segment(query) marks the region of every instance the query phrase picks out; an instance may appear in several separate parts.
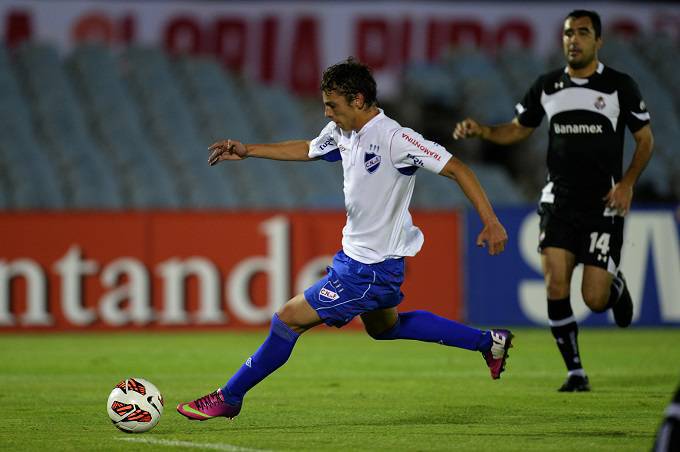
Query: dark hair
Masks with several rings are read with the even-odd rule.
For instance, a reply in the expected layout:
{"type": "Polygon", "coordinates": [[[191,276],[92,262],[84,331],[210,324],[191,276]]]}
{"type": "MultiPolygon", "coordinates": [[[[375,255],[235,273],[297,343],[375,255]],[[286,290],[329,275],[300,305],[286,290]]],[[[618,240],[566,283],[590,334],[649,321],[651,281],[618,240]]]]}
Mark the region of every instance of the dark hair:
{"type": "Polygon", "coordinates": [[[369,67],[361,63],[352,57],[329,67],[323,72],[321,84],[321,89],[325,94],[334,91],[345,97],[348,103],[352,101],[358,93],[363,94],[366,106],[370,106],[377,103],[377,92],[376,83],[369,67]]]}
{"type": "Polygon", "coordinates": [[[596,39],[601,37],[602,28],[600,16],[597,12],[588,10],[574,10],[565,17],[565,20],[569,18],[573,18],[590,17],[591,21],[595,34],[596,39]]]}

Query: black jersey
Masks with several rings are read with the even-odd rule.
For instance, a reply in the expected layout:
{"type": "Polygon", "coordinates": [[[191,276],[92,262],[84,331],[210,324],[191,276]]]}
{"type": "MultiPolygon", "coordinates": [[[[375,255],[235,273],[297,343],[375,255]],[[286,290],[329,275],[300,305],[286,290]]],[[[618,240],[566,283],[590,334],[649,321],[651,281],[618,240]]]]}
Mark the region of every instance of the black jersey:
{"type": "Polygon", "coordinates": [[[615,183],[622,178],[623,149],[625,126],[634,133],[649,122],[649,115],[636,83],[630,76],[607,67],[600,63],[595,73],[584,79],[570,77],[564,68],[541,75],[534,83],[516,108],[517,118],[521,125],[534,128],[540,124],[545,114],[549,120],[549,141],[547,161],[549,183],[544,190],[542,201],[550,202],[556,196],[565,204],[577,204],[586,209],[604,205],[603,198],[615,183]]]}

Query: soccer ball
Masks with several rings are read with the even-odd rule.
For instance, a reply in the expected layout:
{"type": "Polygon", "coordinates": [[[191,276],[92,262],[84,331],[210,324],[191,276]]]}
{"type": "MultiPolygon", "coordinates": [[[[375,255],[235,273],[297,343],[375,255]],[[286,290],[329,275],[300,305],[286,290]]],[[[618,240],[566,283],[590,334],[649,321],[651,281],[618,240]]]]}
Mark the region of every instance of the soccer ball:
{"type": "Polygon", "coordinates": [[[163,397],[157,388],[147,380],[135,377],[122,380],[114,387],[108,398],[107,411],[110,419],[117,428],[126,432],[138,433],[145,432],[153,428],[159,421],[163,411],[163,397]]]}

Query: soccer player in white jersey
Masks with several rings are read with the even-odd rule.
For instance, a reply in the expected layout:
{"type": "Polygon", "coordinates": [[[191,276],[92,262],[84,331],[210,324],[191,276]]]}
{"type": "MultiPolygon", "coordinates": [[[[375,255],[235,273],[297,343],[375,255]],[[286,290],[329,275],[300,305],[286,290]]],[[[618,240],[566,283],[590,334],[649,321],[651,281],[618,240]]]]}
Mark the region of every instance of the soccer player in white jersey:
{"type": "Polygon", "coordinates": [[[410,339],[437,343],[481,352],[494,380],[503,372],[512,337],[510,331],[502,329],[481,331],[425,311],[398,312],[397,308],[404,296],[400,289],[404,276],[404,256],[414,256],[424,243],[423,233],[413,224],[408,208],[414,187],[416,170],[422,168],[456,181],[480,216],[484,225],[476,244],[487,247],[491,256],[502,252],[507,241],[507,235],[473,172],[444,148],[389,118],[377,105],[376,84],[369,68],[351,58],[327,69],[323,75],[321,87],[326,116],[332,121],[311,141],[298,140],[272,144],[246,144],[230,139],[215,143],[210,147],[209,164],[253,158],[300,161],[322,159],[332,162],[342,161],[344,173],[344,190],[347,219],[343,232],[342,249],[336,254],[326,276],[306,290],[292,298],[273,316],[269,335],[262,345],[221,388],[196,400],[177,405],[178,412],[192,420],[205,420],[215,417],[232,418],[239,414],[246,392],[286,362],[299,336],[309,329],[322,323],[341,328],[359,314],[368,334],[376,340],[410,339]]]}
{"type": "Polygon", "coordinates": [[[570,304],[570,288],[574,267],[581,262],[584,266],[581,290],[586,305],[594,312],[601,313],[611,309],[616,323],[620,327],[630,326],[633,315],[633,303],[624,278],[619,268],[623,238],[624,216],[630,208],[634,185],[652,155],[653,137],[650,125],[650,117],[637,85],[631,77],[604,65],[598,59],[598,51],[602,44],[600,16],[594,11],[574,10],[566,16],[563,28],[563,50],[568,65],[539,76],[516,108],[516,116],[512,122],[493,126],[482,125],[469,118],[456,124],[454,138],[479,137],[497,144],[513,144],[530,136],[546,115],[549,122],[549,142],[547,155],[548,181],[541,195],[538,211],[541,218],[539,244],[548,302],[547,307],[551,330],[567,368],[567,378],[557,391],[564,392],[583,392],[591,389],[579,352],[577,323],[570,304]],[[635,155],[624,174],[622,170],[624,134],[627,127],[636,141],[635,155]]]}

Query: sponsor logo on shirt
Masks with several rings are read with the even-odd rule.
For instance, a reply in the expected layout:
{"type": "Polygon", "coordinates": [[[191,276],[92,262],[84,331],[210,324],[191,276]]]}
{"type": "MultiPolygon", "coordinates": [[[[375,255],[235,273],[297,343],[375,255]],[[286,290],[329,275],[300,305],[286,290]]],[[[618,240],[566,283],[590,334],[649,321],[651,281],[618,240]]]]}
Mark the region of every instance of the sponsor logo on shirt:
{"type": "Polygon", "coordinates": [[[327,153],[333,152],[338,149],[334,139],[330,136],[326,136],[323,140],[317,144],[319,151],[327,153]],[[326,149],[330,147],[332,149],[326,149]]]}
{"type": "Polygon", "coordinates": [[[335,291],[334,287],[329,280],[321,289],[319,293],[319,300],[323,302],[331,302],[336,300],[340,297],[335,291]]]}
{"type": "Polygon", "coordinates": [[[431,157],[438,161],[441,161],[441,156],[438,152],[431,150],[412,137],[406,133],[402,131],[402,138],[410,143],[420,150],[426,155],[431,157]]]}
{"type": "Polygon", "coordinates": [[[407,156],[408,159],[412,159],[411,160],[415,166],[424,167],[424,163],[422,159],[412,154],[408,153],[407,156]]]}
{"type": "Polygon", "coordinates": [[[604,133],[603,129],[603,125],[581,124],[558,124],[553,124],[553,129],[555,134],[600,134],[604,133]]]}

